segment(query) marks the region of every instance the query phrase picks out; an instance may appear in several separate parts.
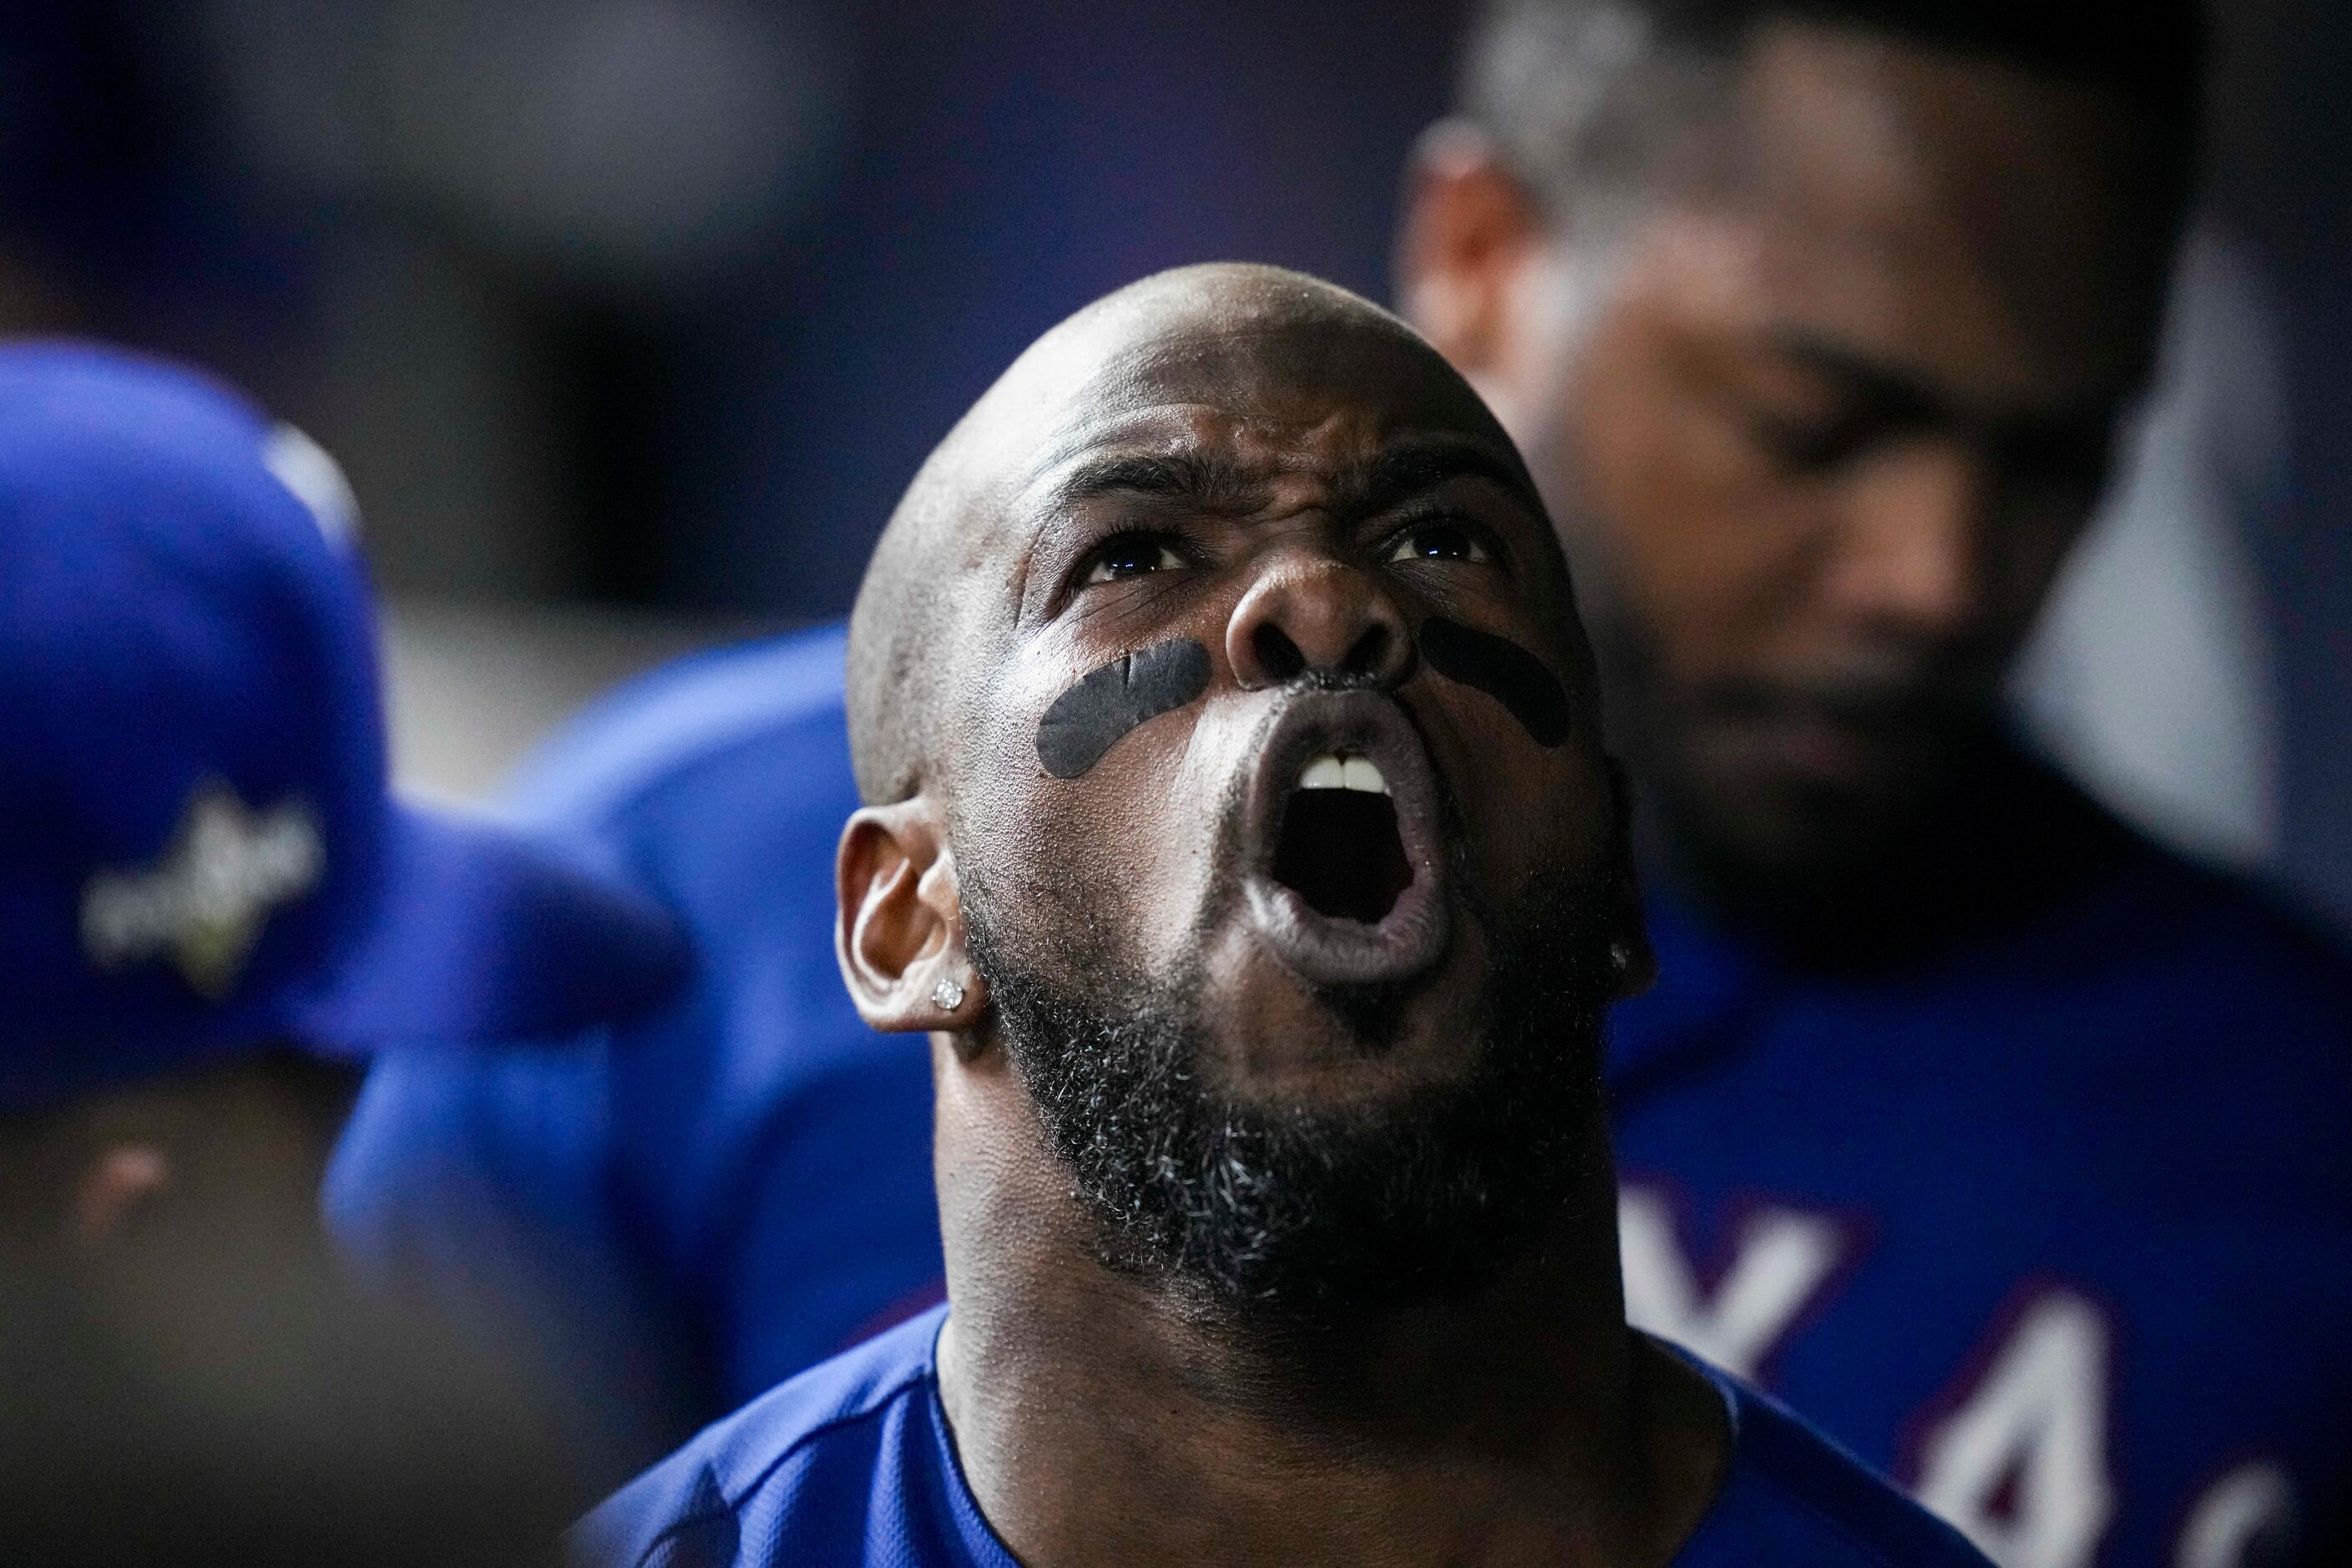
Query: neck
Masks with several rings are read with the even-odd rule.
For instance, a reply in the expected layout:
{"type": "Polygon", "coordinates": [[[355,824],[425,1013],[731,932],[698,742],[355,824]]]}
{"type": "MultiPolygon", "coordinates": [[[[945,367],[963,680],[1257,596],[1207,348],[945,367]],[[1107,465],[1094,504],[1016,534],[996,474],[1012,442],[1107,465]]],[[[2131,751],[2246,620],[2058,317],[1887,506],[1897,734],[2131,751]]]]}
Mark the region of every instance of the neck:
{"type": "Polygon", "coordinates": [[[1665,1563],[1704,1510],[1722,1463],[1723,1416],[1711,1387],[1624,1328],[1612,1187],[1605,1161],[1541,1247],[1481,1290],[1336,1326],[1303,1327],[1104,1268],[1088,1247],[1092,1221],[1071,1194],[1001,1049],[962,1061],[940,1046],[939,1163],[951,1315],[940,1342],[940,1388],[964,1468],[985,1514],[1024,1563],[1041,1568],[1139,1562],[1602,1564],[1665,1563]]]}

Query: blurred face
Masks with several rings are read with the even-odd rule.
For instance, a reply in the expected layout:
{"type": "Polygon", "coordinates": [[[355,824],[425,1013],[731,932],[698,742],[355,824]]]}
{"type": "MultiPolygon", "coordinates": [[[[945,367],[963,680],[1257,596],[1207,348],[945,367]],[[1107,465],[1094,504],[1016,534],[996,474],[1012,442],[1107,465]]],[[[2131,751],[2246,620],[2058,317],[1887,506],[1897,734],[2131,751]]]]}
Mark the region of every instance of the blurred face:
{"type": "Polygon", "coordinates": [[[12,1247],[89,1255],[141,1247],[224,1260],[247,1241],[257,1249],[314,1250],[320,1237],[316,1198],[328,1156],[356,1089],[355,1071],[288,1051],[278,1051],[104,1089],[70,1104],[15,1117],[0,1129],[0,1231],[12,1247]]]}
{"type": "MultiPolygon", "coordinates": [[[[1687,843],[1769,879],[1864,858],[1927,820],[1969,752],[1984,746],[1998,686],[2103,483],[2115,417],[2146,370],[2160,275],[2145,154],[2122,110],[2104,96],[2000,66],[1844,33],[1790,26],[1763,36],[1748,61],[1731,173],[1723,192],[1664,201],[1624,235],[1571,329],[1568,292],[1536,282],[1578,262],[1572,237],[1537,229],[1514,264],[1489,268],[1507,345],[1439,331],[1523,438],[1586,574],[1605,666],[1628,700],[1622,733],[1687,843]]],[[[1423,301],[1463,251],[1408,243],[1406,293],[1423,301]]],[[[1462,191],[1425,179],[1414,223],[1424,238],[1462,191]]]]}
{"type": "Polygon", "coordinates": [[[1455,1252],[1501,1252],[1557,1198],[1580,1128],[1568,1109],[1592,1072],[1594,1018],[1629,963],[1607,946],[1633,935],[1613,788],[1600,751],[1587,665],[1546,518],[1505,438],[1455,377],[1402,335],[1350,326],[1224,329],[1213,322],[1173,331],[1081,381],[1004,495],[1004,638],[975,674],[950,816],[973,953],[1051,1138],[1105,1219],[1112,1260],[1175,1269],[1250,1300],[1341,1298],[1448,1271],[1455,1252]],[[1092,692],[1147,692],[1084,747],[1066,743],[1092,692]]]}
{"type": "Polygon", "coordinates": [[[399,1303],[358,1294],[330,1245],[320,1216],[320,1179],[359,1081],[354,1068],[278,1049],[124,1084],[0,1122],[0,1303],[12,1332],[0,1362],[13,1401],[0,1453],[0,1499],[14,1561],[263,1565],[285,1563],[525,1564],[552,1561],[541,1549],[580,1501],[551,1444],[534,1393],[399,1303]]]}

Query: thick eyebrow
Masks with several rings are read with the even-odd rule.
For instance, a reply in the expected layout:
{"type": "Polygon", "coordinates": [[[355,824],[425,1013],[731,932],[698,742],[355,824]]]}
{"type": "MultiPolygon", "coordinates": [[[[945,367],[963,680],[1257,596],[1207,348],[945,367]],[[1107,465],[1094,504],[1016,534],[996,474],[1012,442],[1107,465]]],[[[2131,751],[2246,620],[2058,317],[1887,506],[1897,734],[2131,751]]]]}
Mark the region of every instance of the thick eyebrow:
{"type": "Polygon", "coordinates": [[[1777,353],[1840,386],[1845,394],[1873,404],[1904,423],[1927,425],[1966,418],[1952,398],[1922,375],[1806,332],[1773,333],[1769,343],[1777,353]]]}
{"type": "Polygon", "coordinates": [[[1264,500],[1264,483],[1227,459],[1197,453],[1113,455],[1080,462],[1053,485],[1045,500],[1048,510],[1059,511],[1112,494],[1139,495],[1170,500],[1204,513],[1234,513],[1251,510],[1264,500]]]}
{"type": "MultiPolygon", "coordinates": [[[[1223,458],[1198,453],[1110,455],[1079,463],[1055,484],[1045,499],[1048,509],[1061,510],[1110,494],[1139,495],[1166,500],[1203,514],[1244,514],[1265,503],[1265,480],[1223,458]]],[[[1352,517],[1374,513],[1460,477],[1486,478],[1540,516],[1543,506],[1523,468],[1488,445],[1465,437],[1427,435],[1392,443],[1367,462],[1341,469],[1333,479],[1332,510],[1352,517]]]]}
{"type": "Polygon", "coordinates": [[[1769,340],[1773,349],[1883,411],[1883,416],[1906,426],[1958,426],[2040,436],[2103,431],[2116,413],[2112,400],[2096,397],[2078,405],[2022,412],[1974,410],[1924,376],[1807,332],[1777,333],[1769,340]]]}
{"type": "Polygon", "coordinates": [[[1336,479],[1333,509],[1355,517],[1373,514],[1458,478],[1482,478],[1497,486],[1541,519],[1544,507],[1523,467],[1489,445],[1467,437],[1435,435],[1418,437],[1391,444],[1369,462],[1342,471],[1336,479]]]}

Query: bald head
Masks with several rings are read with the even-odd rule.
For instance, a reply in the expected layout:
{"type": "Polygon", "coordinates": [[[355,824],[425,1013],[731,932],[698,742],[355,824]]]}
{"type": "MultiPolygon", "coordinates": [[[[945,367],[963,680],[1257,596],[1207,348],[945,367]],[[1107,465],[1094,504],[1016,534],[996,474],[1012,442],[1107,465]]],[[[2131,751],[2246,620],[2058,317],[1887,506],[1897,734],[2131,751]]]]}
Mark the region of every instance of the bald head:
{"type": "MultiPolygon", "coordinates": [[[[850,739],[860,794],[870,805],[906,798],[922,787],[954,729],[950,716],[974,709],[972,682],[1010,632],[1034,584],[1018,536],[1034,513],[1072,490],[1107,481],[1093,458],[1125,428],[1149,419],[1152,428],[1119,445],[1125,479],[1154,460],[1181,471],[1159,479],[1244,489],[1258,477],[1192,451],[1181,432],[1213,426],[1224,434],[1279,410],[1297,394],[1339,390],[1375,405],[1384,424],[1461,430],[1492,447],[1503,480],[1535,499],[1507,439],[1459,375],[1406,324],[1362,298],[1304,275],[1262,265],[1209,264],[1159,273],[1092,303],[1048,331],[1015,361],[924,462],[895,511],[872,558],[851,622],[846,679],[850,739]]],[[[1555,556],[1541,566],[1564,592],[1565,568],[1555,556]]]]}

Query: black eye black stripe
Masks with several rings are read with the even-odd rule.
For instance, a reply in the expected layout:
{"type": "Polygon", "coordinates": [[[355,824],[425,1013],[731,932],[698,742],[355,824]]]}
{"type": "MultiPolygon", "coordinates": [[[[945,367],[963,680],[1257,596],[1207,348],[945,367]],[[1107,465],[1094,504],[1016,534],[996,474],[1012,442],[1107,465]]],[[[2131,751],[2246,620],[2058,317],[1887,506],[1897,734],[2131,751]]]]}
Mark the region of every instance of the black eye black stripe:
{"type": "MultiPolygon", "coordinates": [[[[1036,747],[1040,763],[1050,775],[1068,780],[1084,774],[1125,734],[1152,719],[1190,703],[1207,689],[1213,666],[1207,648],[1192,639],[1174,639],[1132,652],[1093,670],[1055,700],[1039,722],[1036,747]]],[[[1419,637],[1422,655],[1441,676],[1485,691],[1505,706],[1539,745],[1556,748],[1572,731],[1572,712],[1565,689],[1548,666],[1517,644],[1438,616],[1423,622],[1419,637]]]]}
{"type": "Polygon", "coordinates": [[[1040,721],[1036,745],[1040,763],[1051,776],[1070,780],[1088,771],[1122,736],[1146,721],[1191,702],[1206,689],[1213,669],[1208,650],[1196,640],[1176,639],[1142,648],[1095,669],[1057,698],[1040,721]]]}
{"type": "Polygon", "coordinates": [[[1572,710],[1561,681],[1542,661],[1512,641],[1434,615],[1423,622],[1419,637],[1422,655],[1441,676],[1487,692],[1509,710],[1538,743],[1549,749],[1564,742],[1572,731],[1572,710]]]}

